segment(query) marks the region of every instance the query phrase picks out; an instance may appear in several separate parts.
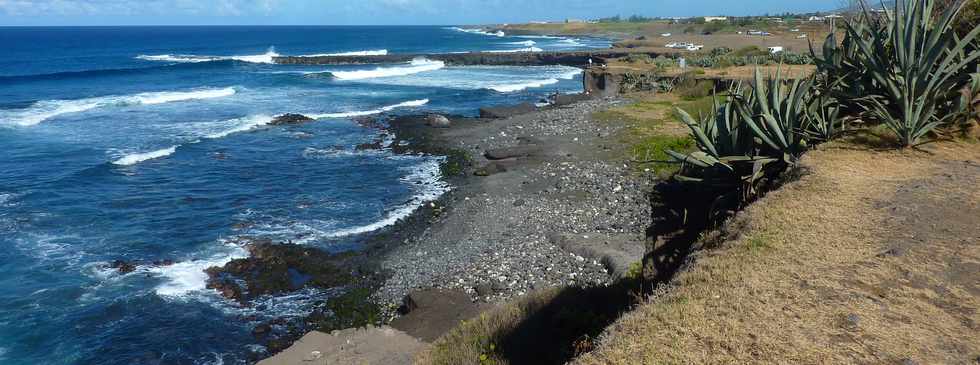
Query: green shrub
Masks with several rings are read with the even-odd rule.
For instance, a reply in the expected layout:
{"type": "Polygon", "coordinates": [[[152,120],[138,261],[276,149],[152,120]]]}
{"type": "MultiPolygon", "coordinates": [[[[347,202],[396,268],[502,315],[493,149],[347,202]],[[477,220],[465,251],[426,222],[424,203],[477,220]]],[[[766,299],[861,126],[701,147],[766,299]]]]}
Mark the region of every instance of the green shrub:
{"type": "Polygon", "coordinates": [[[767,50],[763,50],[756,46],[748,46],[735,51],[731,56],[740,57],[767,56],[770,54],[767,50]]]}
{"type": "Polygon", "coordinates": [[[894,131],[903,147],[915,146],[938,128],[949,125],[961,115],[959,108],[959,92],[970,80],[969,74],[980,57],[980,51],[968,49],[980,33],[980,27],[976,27],[961,39],[952,30],[956,15],[965,3],[959,1],[936,19],[931,18],[936,0],[897,0],[893,11],[882,17],[867,12],[846,24],[845,49],[839,52],[834,46],[825,44],[825,48],[831,48],[831,57],[822,64],[836,66],[840,56],[840,74],[834,67],[829,67],[833,83],[840,86],[836,93],[852,100],[864,117],[880,121],[894,131]],[[861,71],[871,77],[857,79],[862,85],[854,88],[851,76],[861,71]],[[857,90],[862,94],[852,94],[857,90]]]}
{"type": "Polygon", "coordinates": [[[730,48],[726,47],[719,47],[711,50],[710,53],[711,56],[721,56],[726,55],[733,52],[734,51],[730,48]]]}

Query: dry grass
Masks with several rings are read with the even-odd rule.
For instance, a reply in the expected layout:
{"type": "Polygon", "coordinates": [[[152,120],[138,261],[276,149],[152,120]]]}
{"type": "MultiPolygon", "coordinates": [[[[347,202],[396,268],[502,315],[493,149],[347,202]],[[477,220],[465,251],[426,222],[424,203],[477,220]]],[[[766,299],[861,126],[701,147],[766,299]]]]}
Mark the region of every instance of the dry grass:
{"type": "Polygon", "coordinates": [[[816,65],[773,65],[751,66],[737,66],[721,68],[711,68],[689,67],[685,69],[674,67],[661,70],[651,63],[629,62],[620,59],[609,60],[606,69],[613,73],[625,73],[629,72],[640,73],[658,73],[667,77],[675,77],[687,72],[695,72],[695,78],[704,79],[726,79],[749,80],[753,78],[757,67],[763,75],[775,75],[778,70],[783,78],[805,78],[816,71],[816,65]]]}
{"type": "Polygon", "coordinates": [[[833,144],[807,154],[805,162],[810,174],[767,196],[739,215],[743,234],[715,250],[705,252],[688,271],[679,274],[671,288],[611,325],[598,349],[577,359],[578,364],[867,363],[975,363],[980,355],[980,240],[976,228],[980,211],[980,194],[975,187],[980,175],[980,149],[976,145],[947,143],[929,146],[929,152],[911,151],[876,152],[843,144],[833,144]]]}
{"type": "Polygon", "coordinates": [[[532,314],[555,298],[560,293],[558,289],[532,292],[517,300],[484,313],[478,317],[462,323],[456,328],[436,341],[432,346],[418,354],[416,364],[446,365],[473,364],[485,363],[494,364],[503,362],[493,354],[505,335],[512,331],[523,321],[528,319],[532,314]]]}
{"type": "Polygon", "coordinates": [[[577,355],[593,348],[592,338],[596,337],[637,299],[630,290],[640,287],[633,279],[626,279],[612,286],[587,288],[573,287],[549,289],[533,292],[523,297],[484,313],[480,317],[465,322],[439,339],[430,348],[417,355],[416,363],[439,365],[488,364],[563,364],[577,355]]]}

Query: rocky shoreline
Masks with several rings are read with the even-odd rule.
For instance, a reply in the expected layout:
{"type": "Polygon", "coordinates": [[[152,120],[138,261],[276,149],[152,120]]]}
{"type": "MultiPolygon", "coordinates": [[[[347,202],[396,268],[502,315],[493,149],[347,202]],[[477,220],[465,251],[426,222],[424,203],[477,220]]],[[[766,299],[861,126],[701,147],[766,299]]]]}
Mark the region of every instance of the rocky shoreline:
{"type": "MultiPolygon", "coordinates": [[[[481,118],[436,115],[384,116],[357,121],[366,128],[378,128],[391,140],[358,147],[366,149],[389,148],[396,154],[421,154],[445,156],[441,167],[443,178],[453,189],[395,224],[361,238],[361,250],[332,254],[317,248],[259,238],[241,237],[250,255],[207,270],[208,288],[246,307],[262,296],[286,294],[307,288],[318,288],[333,293],[304,318],[278,319],[268,322],[245,318],[256,323],[253,333],[267,349],[249,355],[257,359],[281,352],[310,331],[332,331],[389,323],[396,328],[380,331],[389,335],[391,330],[408,332],[404,337],[429,342],[479,311],[537,289],[569,285],[606,285],[629,271],[633,263],[642,259],[646,229],[650,224],[650,205],[647,197],[654,180],[638,177],[617,152],[615,136],[622,126],[591,121],[591,113],[622,101],[565,96],[546,108],[519,106],[481,109],[481,118]]],[[[313,122],[304,116],[288,114],[276,118],[274,126],[313,122]]],[[[116,261],[109,266],[120,271],[131,271],[144,264],[116,261]]],[[[173,262],[163,261],[152,265],[169,265],[173,262]]]]}
{"type": "MultiPolygon", "coordinates": [[[[623,101],[619,99],[577,99],[535,111],[496,119],[455,117],[435,118],[429,115],[390,117],[386,123],[364,123],[368,125],[387,125],[394,138],[393,149],[398,153],[419,153],[448,156],[443,165],[444,177],[454,189],[393,226],[367,237],[363,254],[380,276],[368,300],[380,310],[378,324],[389,323],[394,326],[333,333],[367,339],[397,332],[397,339],[412,338],[427,343],[480,311],[538,289],[566,285],[603,286],[626,274],[642,257],[651,216],[648,194],[655,181],[630,168],[617,149],[616,134],[622,126],[591,121],[591,113],[623,101]]],[[[270,359],[267,363],[286,363],[283,359],[301,358],[316,337],[312,331],[300,344],[270,359]]],[[[356,353],[374,353],[376,349],[359,348],[356,353]]],[[[332,356],[355,356],[347,353],[323,353],[332,356]]],[[[351,351],[341,348],[317,351],[351,351]]]]}
{"type": "Polygon", "coordinates": [[[543,287],[566,285],[604,285],[627,270],[631,261],[642,258],[645,230],[651,222],[646,192],[652,187],[649,179],[640,179],[606,146],[616,143],[610,140],[619,126],[597,124],[588,119],[591,113],[617,101],[613,99],[597,99],[501,119],[455,119],[451,128],[427,129],[420,123],[412,123],[410,118],[396,118],[389,123],[397,136],[425,136],[424,141],[410,141],[410,147],[425,153],[430,145],[448,146],[471,157],[472,165],[465,177],[455,179],[454,190],[436,204],[442,209],[419,234],[409,236],[378,260],[387,277],[374,297],[386,308],[396,307],[412,291],[431,287],[464,291],[475,301],[499,302],[543,287]]]}

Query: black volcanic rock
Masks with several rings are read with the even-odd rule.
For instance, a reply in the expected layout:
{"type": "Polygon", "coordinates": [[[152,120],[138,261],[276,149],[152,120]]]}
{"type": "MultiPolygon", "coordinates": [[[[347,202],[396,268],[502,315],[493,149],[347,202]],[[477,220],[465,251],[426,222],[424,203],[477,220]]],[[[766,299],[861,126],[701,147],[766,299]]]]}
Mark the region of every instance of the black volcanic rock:
{"type": "Polygon", "coordinates": [[[284,125],[304,123],[307,122],[312,121],[315,119],[299,114],[292,114],[288,113],[276,117],[269,123],[272,125],[284,125]]]}
{"type": "Polygon", "coordinates": [[[122,274],[126,274],[135,271],[137,265],[134,263],[121,260],[114,260],[109,266],[110,268],[118,270],[122,274]]]}
{"type": "Polygon", "coordinates": [[[516,105],[508,106],[487,107],[479,109],[480,117],[490,119],[499,119],[511,117],[519,115],[531,113],[537,111],[537,108],[533,105],[529,103],[524,103],[516,105]]]}
{"type": "Polygon", "coordinates": [[[205,271],[209,277],[207,287],[218,291],[227,298],[244,303],[262,295],[283,293],[300,289],[309,286],[328,288],[348,284],[353,278],[352,271],[345,262],[344,255],[334,255],[313,247],[291,244],[274,244],[268,241],[261,241],[246,246],[250,254],[248,258],[234,260],[222,267],[211,267],[205,271]]]}

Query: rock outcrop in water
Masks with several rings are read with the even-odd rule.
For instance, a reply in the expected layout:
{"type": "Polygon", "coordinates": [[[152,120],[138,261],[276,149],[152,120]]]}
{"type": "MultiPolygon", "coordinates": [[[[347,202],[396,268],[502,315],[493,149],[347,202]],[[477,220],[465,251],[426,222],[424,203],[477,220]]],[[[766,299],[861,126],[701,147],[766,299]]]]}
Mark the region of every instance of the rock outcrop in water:
{"type": "Polygon", "coordinates": [[[288,113],[275,117],[270,123],[270,125],[286,125],[303,123],[307,122],[314,121],[314,119],[300,114],[294,114],[288,113]]]}
{"type": "Polygon", "coordinates": [[[250,254],[248,258],[234,260],[222,267],[213,267],[206,270],[208,277],[207,287],[218,291],[226,298],[246,303],[250,300],[263,295],[283,293],[300,289],[309,286],[328,288],[348,284],[353,278],[352,271],[344,261],[344,255],[333,255],[315,248],[292,244],[274,244],[269,240],[253,242],[246,247],[250,254]]]}

